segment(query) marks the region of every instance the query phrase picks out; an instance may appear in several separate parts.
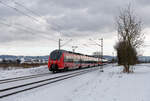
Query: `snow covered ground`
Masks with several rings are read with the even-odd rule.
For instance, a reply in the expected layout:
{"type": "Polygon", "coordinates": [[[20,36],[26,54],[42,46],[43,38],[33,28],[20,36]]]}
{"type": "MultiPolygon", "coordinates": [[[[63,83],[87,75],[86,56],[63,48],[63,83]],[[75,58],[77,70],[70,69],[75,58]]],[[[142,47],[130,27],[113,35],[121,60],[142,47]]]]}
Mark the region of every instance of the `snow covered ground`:
{"type": "Polygon", "coordinates": [[[47,65],[38,67],[30,68],[24,68],[20,69],[6,70],[0,70],[0,80],[3,79],[11,78],[23,76],[32,75],[40,74],[44,73],[48,73],[49,72],[48,69],[47,65]]]}
{"type": "Polygon", "coordinates": [[[135,68],[134,73],[129,74],[125,74],[121,72],[123,68],[115,65],[109,65],[104,68],[104,72],[100,72],[99,70],[85,74],[75,77],[62,81],[48,85],[29,91],[28,91],[11,96],[10,96],[6,98],[0,99],[0,101],[150,101],[150,79],[149,81],[150,75],[150,64],[141,64],[143,65],[139,65],[135,66],[135,68]]]}

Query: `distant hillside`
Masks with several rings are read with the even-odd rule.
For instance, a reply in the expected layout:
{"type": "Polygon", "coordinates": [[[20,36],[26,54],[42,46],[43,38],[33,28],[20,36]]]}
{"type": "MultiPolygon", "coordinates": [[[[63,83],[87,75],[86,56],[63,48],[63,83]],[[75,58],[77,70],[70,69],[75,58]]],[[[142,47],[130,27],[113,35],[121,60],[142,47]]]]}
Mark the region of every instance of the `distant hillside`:
{"type": "Polygon", "coordinates": [[[0,55],[0,58],[3,59],[13,59],[11,60],[16,59],[22,59],[20,58],[29,59],[38,59],[36,58],[41,59],[48,59],[49,56],[48,55],[46,56],[21,56],[7,55],[0,55]]]}
{"type": "MultiPolygon", "coordinates": [[[[115,59],[117,58],[112,56],[106,55],[104,55],[103,58],[108,60],[111,61],[114,57],[115,59]]],[[[94,55],[92,56],[97,57],[98,57],[100,56],[94,55]]]]}
{"type": "Polygon", "coordinates": [[[139,61],[146,62],[150,62],[150,56],[141,56],[137,59],[139,59],[139,61]]]}
{"type": "MultiPolygon", "coordinates": [[[[150,56],[139,56],[138,59],[139,61],[144,62],[150,62],[150,56]]],[[[107,55],[103,56],[103,57],[109,60],[112,60],[113,58],[113,56],[110,56],[107,55]]],[[[115,57],[114,57],[115,59],[117,58],[115,57]]]]}
{"type": "Polygon", "coordinates": [[[16,58],[17,58],[17,56],[11,55],[0,55],[0,58],[3,58],[1,59],[6,58],[13,58],[11,59],[16,58]]]}
{"type": "Polygon", "coordinates": [[[114,58],[116,59],[116,57],[105,55],[102,57],[110,61],[114,58]]]}
{"type": "MultiPolygon", "coordinates": [[[[150,62],[150,56],[139,56],[138,59],[139,61],[144,62],[150,62]]],[[[102,57],[110,61],[114,58],[115,59],[117,58],[112,56],[106,55],[105,55],[102,57]]]]}
{"type": "MultiPolygon", "coordinates": [[[[22,56],[8,55],[0,55],[0,59],[22,59],[20,58],[29,59],[38,59],[36,58],[40,59],[44,59],[47,60],[49,56],[48,55],[44,56],[22,56]]],[[[139,59],[139,61],[146,62],[150,62],[150,56],[141,56],[137,59],[139,59]]],[[[114,58],[115,59],[117,58],[112,56],[106,55],[105,55],[102,57],[110,61],[114,58]]]]}

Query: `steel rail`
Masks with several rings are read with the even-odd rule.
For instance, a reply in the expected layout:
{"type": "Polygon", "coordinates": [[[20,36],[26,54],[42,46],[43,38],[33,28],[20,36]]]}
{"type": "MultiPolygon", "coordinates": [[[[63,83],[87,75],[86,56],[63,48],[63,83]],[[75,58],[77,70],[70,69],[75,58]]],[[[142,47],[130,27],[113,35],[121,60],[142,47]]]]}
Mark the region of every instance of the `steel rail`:
{"type": "Polygon", "coordinates": [[[56,82],[60,81],[73,77],[87,73],[98,69],[99,68],[92,68],[94,69],[90,69],[76,72],[63,75],[59,76],[46,79],[38,81],[33,82],[20,85],[8,88],[5,88],[0,90],[0,94],[7,92],[10,92],[2,95],[0,95],[0,98],[2,98],[12,95],[22,92],[36,88],[46,85],[56,82]],[[12,90],[16,89],[20,88],[18,89],[22,88],[23,88],[23,89],[19,90],[13,92],[12,90]],[[31,85],[36,85],[28,88],[24,88],[22,87],[25,87],[30,86],[31,85]]]}
{"type": "Polygon", "coordinates": [[[46,76],[52,73],[43,73],[41,74],[31,75],[18,77],[5,79],[0,80],[0,84],[12,82],[16,81],[29,79],[39,77],[46,76]]]}
{"type": "MultiPolygon", "coordinates": [[[[50,71],[49,73],[45,73],[33,75],[29,75],[25,76],[17,77],[5,79],[0,80],[0,84],[8,83],[18,81],[30,79],[40,77],[46,76],[52,74],[50,71]]],[[[80,70],[84,69],[88,69],[86,68],[83,68],[80,70]]],[[[73,70],[68,70],[71,71],[73,70]]]]}

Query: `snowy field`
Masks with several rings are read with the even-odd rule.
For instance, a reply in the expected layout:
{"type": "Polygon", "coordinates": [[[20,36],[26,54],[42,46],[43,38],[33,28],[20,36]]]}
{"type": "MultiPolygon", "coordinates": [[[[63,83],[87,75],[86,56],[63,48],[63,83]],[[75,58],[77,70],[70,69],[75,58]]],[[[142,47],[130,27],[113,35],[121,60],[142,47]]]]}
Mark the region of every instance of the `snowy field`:
{"type": "Polygon", "coordinates": [[[40,74],[44,73],[48,73],[49,72],[48,69],[47,65],[38,67],[30,68],[23,68],[19,69],[7,70],[0,70],[0,80],[3,79],[11,78],[23,76],[32,75],[40,74]]]}
{"type": "MultiPolygon", "coordinates": [[[[135,66],[135,68],[134,73],[129,74],[125,74],[121,72],[123,68],[115,65],[109,65],[104,68],[104,72],[100,72],[99,70],[85,74],[75,77],[62,81],[48,85],[29,91],[23,92],[6,98],[0,99],[0,101],[150,101],[150,64],[143,64],[135,66]]],[[[25,70],[20,70],[21,74],[23,73],[32,74],[36,72],[35,68],[23,71],[25,70]],[[34,70],[33,71],[33,72],[30,71],[34,70]]],[[[13,70],[5,73],[0,73],[1,75],[5,75],[10,73],[11,74],[6,77],[8,77],[16,74],[13,70]]],[[[39,72],[38,70],[44,71],[48,70],[44,67],[38,67],[40,68],[36,68],[38,73],[39,72]]]]}

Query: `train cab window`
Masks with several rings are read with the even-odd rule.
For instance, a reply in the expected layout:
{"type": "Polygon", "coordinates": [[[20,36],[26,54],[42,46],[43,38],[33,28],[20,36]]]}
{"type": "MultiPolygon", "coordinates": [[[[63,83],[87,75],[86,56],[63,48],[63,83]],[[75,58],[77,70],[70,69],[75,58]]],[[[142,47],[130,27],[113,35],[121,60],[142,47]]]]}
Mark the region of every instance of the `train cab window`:
{"type": "Polygon", "coordinates": [[[53,60],[59,60],[62,54],[62,52],[58,51],[54,51],[50,54],[50,58],[53,60]]]}

